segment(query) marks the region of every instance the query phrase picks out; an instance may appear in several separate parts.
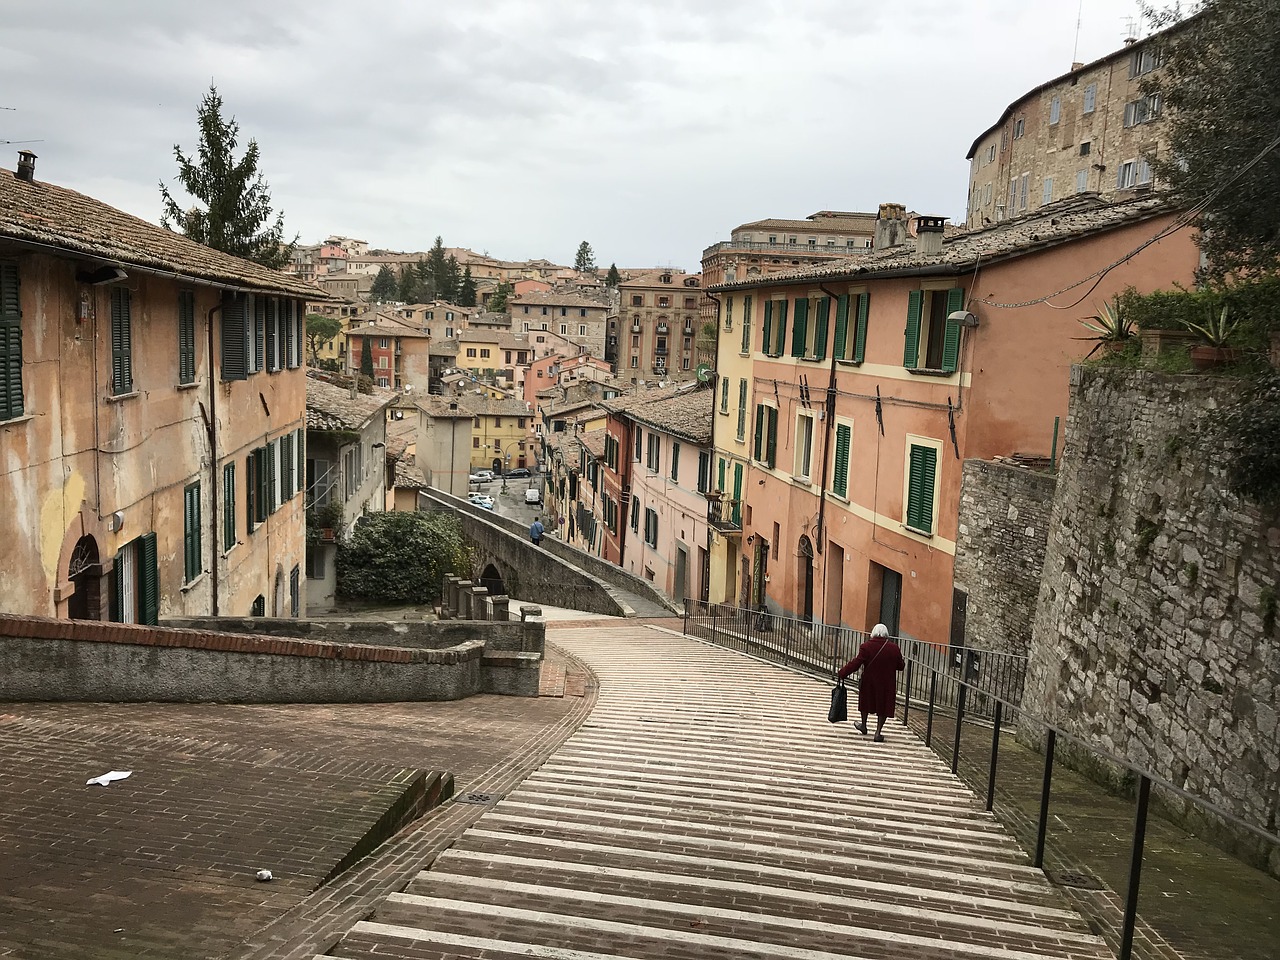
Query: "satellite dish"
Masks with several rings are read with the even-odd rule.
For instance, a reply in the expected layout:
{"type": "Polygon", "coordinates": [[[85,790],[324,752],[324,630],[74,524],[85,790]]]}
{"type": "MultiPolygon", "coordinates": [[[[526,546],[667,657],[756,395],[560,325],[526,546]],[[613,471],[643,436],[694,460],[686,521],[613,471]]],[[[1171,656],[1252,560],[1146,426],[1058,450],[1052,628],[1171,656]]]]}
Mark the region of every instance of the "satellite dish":
{"type": "Polygon", "coordinates": [[[698,381],[704,383],[710,380],[712,369],[708,363],[700,363],[696,368],[696,377],[698,381]]]}

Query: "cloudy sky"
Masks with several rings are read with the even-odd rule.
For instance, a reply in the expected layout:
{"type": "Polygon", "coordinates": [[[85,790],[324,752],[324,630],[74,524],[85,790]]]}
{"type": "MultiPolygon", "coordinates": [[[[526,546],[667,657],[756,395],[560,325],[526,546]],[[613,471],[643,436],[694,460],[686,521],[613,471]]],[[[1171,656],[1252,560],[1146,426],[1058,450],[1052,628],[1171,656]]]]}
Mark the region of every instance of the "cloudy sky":
{"type": "MultiPolygon", "coordinates": [[[[1077,59],[1090,61],[1121,45],[1136,0],[423,0],[210,0],[41,0],[8,4],[0,33],[0,107],[0,140],[39,139],[37,178],[80,190],[149,220],[159,220],[158,181],[174,177],[173,144],[195,149],[195,108],[212,80],[241,125],[243,139],[257,138],[275,205],[305,243],[337,232],[392,249],[425,249],[434,237],[506,258],[541,257],[571,263],[579,240],[589,239],[601,264],[697,266],[701,250],[740,223],[766,217],[803,217],[820,209],[873,210],[883,200],[962,220],[969,144],[1022,92],[1069,69],[1082,7],[1077,59]]],[[[7,145],[0,166],[14,167],[18,145],[7,145]]]]}

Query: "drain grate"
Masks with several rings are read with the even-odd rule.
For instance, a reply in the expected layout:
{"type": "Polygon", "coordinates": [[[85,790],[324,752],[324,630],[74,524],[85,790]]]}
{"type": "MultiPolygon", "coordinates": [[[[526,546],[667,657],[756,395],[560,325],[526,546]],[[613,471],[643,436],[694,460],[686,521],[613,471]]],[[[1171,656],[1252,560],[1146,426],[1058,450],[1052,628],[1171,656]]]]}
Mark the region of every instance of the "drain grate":
{"type": "Polygon", "coordinates": [[[1104,889],[1104,884],[1095,877],[1082,873],[1063,871],[1051,874],[1051,878],[1057,885],[1081,889],[1094,890],[1104,889]]]}
{"type": "Polygon", "coordinates": [[[455,802],[482,805],[489,805],[495,803],[501,798],[497,795],[482,793],[466,793],[456,798],[455,802]]]}

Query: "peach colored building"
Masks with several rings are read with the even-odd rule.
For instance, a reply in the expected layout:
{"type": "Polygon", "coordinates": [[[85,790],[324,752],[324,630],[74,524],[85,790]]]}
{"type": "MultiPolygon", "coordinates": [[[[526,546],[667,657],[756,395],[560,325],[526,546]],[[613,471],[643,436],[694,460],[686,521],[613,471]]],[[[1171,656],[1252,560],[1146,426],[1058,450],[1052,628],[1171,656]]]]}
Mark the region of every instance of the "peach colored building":
{"type": "Polygon", "coordinates": [[[699,302],[701,298],[701,278],[699,274],[687,274],[670,268],[641,272],[622,281],[618,287],[620,299],[616,322],[617,328],[616,367],[618,376],[633,383],[668,380],[689,381],[695,377],[695,340],[699,331],[699,302]]]}
{"type": "Polygon", "coordinates": [[[426,396],[429,391],[431,374],[430,352],[430,336],[421,329],[401,323],[390,317],[375,315],[372,319],[350,325],[342,335],[346,340],[345,361],[347,373],[354,374],[361,370],[362,354],[367,344],[372,353],[374,386],[426,396]]]}
{"type": "MultiPolygon", "coordinates": [[[[1092,347],[1078,321],[1129,285],[1143,292],[1190,282],[1199,258],[1191,230],[1173,233],[1105,272],[1171,224],[1177,213],[1153,198],[1112,204],[1085,197],[1050,211],[944,240],[941,219],[921,218],[919,238],[851,259],[775,276],[723,284],[715,291],[743,322],[749,363],[742,383],[724,381],[717,391],[714,486],[731,498],[730,478],[741,472],[741,527],[715,533],[734,542],[735,550],[713,549],[712,582],[733,582],[738,601],[790,615],[863,629],[884,621],[894,633],[946,643],[953,623],[953,573],[962,460],[1017,453],[1049,457],[1056,418],[1066,418],[1070,366],[1092,347]],[[713,567],[727,555],[741,565],[735,576],[713,567]]],[[[877,236],[906,236],[892,221],[902,208],[886,204],[877,236]]],[[[720,351],[738,355],[737,336],[721,338],[720,351]]]]}
{"type": "Polygon", "coordinates": [[[317,298],[314,286],[200,245],[71,190],[35,180],[32,156],[15,173],[0,169],[0,464],[0,540],[7,550],[0,578],[0,610],[10,613],[154,623],[160,618],[217,614],[297,616],[303,607],[305,386],[302,327],[305,300],[317,298]]]}

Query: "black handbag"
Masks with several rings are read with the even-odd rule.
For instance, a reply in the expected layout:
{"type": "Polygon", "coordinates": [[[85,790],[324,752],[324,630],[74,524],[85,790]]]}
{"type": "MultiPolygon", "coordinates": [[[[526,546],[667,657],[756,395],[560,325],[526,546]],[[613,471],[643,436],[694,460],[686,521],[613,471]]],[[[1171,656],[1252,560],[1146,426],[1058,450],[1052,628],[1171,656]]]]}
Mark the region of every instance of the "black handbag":
{"type": "Polygon", "coordinates": [[[831,691],[831,702],[828,715],[828,721],[832,723],[848,721],[847,706],[847,691],[841,679],[831,691]]]}

